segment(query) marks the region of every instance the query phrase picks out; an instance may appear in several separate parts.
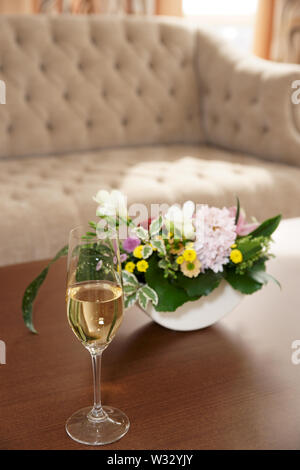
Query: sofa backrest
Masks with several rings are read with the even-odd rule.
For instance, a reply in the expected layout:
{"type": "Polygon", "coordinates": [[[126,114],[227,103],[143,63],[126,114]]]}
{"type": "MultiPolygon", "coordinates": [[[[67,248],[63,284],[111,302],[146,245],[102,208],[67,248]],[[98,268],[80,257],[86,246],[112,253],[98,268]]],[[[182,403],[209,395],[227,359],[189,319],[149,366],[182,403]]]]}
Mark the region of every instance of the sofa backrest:
{"type": "Polygon", "coordinates": [[[62,15],[56,16],[31,15],[21,16],[1,15],[0,20],[0,80],[5,80],[7,93],[6,104],[0,106],[0,157],[55,153],[115,146],[173,143],[194,143],[203,141],[201,122],[199,93],[194,63],[195,59],[195,33],[184,26],[154,19],[62,15]]]}

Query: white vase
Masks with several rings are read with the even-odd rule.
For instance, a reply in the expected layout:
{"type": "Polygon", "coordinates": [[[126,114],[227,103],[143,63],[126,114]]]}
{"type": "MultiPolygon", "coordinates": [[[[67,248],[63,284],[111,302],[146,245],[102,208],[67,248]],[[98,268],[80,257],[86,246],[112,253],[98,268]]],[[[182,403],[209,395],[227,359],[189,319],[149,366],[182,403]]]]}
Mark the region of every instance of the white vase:
{"type": "Polygon", "coordinates": [[[240,303],[244,296],[239,292],[233,289],[226,281],[222,281],[218,287],[212,293],[207,296],[203,297],[196,301],[188,302],[179,308],[174,312],[157,312],[151,303],[149,303],[146,312],[155,322],[164,327],[172,330],[181,331],[190,331],[205,328],[215,323],[229,313],[240,303]]]}

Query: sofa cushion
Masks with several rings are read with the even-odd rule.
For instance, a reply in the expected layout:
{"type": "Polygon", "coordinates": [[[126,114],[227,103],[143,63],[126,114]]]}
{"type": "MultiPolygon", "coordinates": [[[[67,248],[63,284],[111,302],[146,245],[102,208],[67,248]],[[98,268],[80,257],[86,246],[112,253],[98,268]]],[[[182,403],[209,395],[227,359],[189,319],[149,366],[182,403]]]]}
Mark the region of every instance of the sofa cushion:
{"type": "Polygon", "coordinates": [[[191,29],[159,20],[111,17],[89,15],[81,16],[62,15],[56,16],[30,15],[0,16],[0,78],[5,81],[7,93],[6,106],[0,106],[0,156],[14,156],[53,153],[127,145],[175,143],[198,143],[204,140],[201,124],[199,90],[194,64],[196,37],[191,29]]]}
{"type": "Polygon", "coordinates": [[[152,203],[181,203],[189,199],[199,203],[206,203],[219,206],[230,206],[235,204],[235,195],[239,196],[242,205],[250,216],[255,215],[259,220],[282,212],[285,217],[300,216],[300,169],[278,164],[266,162],[240,154],[205,146],[173,146],[140,147],[36,158],[10,159],[0,162],[0,202],[1,224],[0,265],[2,265],[50,257],[67,242],[69,230],[78,224],[95,219],[96,205],[91,198],[99,188],[108,189],[118,188],[127,194],[129,203],[137,202],[152,203]]]}

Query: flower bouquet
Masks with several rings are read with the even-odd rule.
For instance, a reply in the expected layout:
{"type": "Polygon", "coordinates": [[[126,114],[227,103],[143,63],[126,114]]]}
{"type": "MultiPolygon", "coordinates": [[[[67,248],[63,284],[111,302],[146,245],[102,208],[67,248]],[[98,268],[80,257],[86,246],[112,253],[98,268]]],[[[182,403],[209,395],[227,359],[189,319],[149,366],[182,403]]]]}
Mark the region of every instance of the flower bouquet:
{"type": "MultiPolygon", "coordinates": [[[[259,290],[270,280],[277,282],[266,270],[266,262],[272,255],[270,251],[271,237],[281,221],[280,215],[269,219],[260,224],[254,220],[248,224],[238,201],[235,207],[221,209],[188,201],[181,207],[175,205],[156,215],[139,221],[130,215],[123,195],[117,191],[99,191],[94,198],[98,205],[97,212],[98,222],[89,222],[90,230],[84,235],[86,240],[105,237],[117,238],[120,245],[125,308],[138,304],[145,311],[165,313],[178,312],[182,306],[194,306],[199,299],[204,299],[215,291],[220,285],[226,283],[230,289],[242,294],[251,294],[259,290]]],[[[32,306],[39,288],[46,276],[50,265],[48,265],[38,277],[26,289],[23,300],[23,316],[26,324],[31,331],[35,332],[32,320],[32,306]]],[[[101,273],[103,263],[100,256],[98,263],[89,268],[101,273]]],[[[67,253],[67,246],[59,252],[51,263],[67,253]]],[[[196,315],[201,316],[201,308],[196,315]]],[[[96,246],[90,248],[97,250],[96,246]]]]}

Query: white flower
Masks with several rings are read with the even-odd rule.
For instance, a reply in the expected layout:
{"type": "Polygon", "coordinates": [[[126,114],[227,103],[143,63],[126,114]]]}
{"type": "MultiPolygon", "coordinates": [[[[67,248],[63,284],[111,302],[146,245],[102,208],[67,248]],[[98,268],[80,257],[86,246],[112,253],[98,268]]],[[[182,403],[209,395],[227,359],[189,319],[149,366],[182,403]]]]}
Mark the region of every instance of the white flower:
{"type": "MultiPolygon", "coordinates": [[[[183,205],[183,209],[182,209],[176,205],[171,206],[167,212],[165,216],[165,225],[169,231],[175,231],[182,235],[188,239],[194,239],[195,233],[195,229],[193,223],[193,217],[195,209],[195,205],[192,201],[188,201],[183,205]]],[[[175,234],[177,239],[179,237],[175,234]]]]}
{"type": "Polygon", "coordinates": [[[223,271],[223,266],[228,263],[232,244],[234,244],[236,237],[235,217],[230,212],[227,208],[220,209],[215,207],[210,207],[206,205],[202,205],[197,210],[195,221],[196,231],[196,239],[194,243],[194,249],[196,250],[198,259],[201,263],[201,270],[212,269],[215,273],[223,271]]]}
{"type": "Polygon", "coordinates": [[[114,190],[110,193],[104,190],[100,190],[95,197],[92,198],[100,205],[97,209],[97,216],[114,216],[118,215],[118,216],[126,218],[127,216],[127,202],[125,197],[120,191],[114,190]]]}

